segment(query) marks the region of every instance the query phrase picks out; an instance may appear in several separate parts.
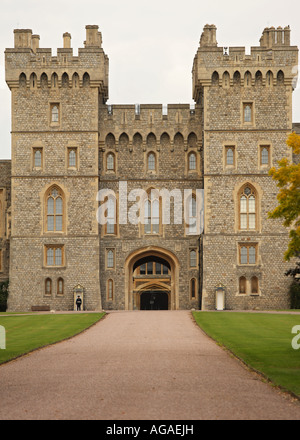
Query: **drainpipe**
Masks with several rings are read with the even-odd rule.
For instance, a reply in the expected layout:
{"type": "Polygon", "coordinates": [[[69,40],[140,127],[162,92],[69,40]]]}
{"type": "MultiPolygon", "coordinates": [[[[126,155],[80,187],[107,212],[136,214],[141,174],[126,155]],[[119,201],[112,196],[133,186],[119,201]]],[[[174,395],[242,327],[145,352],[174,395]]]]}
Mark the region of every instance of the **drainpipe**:
{"type": "Polygon", "coordinates": [[[202,310],[202,297],[203,277],[203,254],[202,237],[202,233],[199,237],[199,248],[198,246],[199,254],[199,259],[198,257],[199,264],[198,275],[199,273],[198,288],[199,308],[199,310],[202,310]]]}

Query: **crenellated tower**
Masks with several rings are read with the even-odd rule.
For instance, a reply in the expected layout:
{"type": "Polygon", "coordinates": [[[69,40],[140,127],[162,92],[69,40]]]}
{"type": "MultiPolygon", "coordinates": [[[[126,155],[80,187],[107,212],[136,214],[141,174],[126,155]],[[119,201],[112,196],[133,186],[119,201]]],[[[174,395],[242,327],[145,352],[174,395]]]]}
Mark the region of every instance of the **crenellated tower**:
{"type": "Polygon", "coordinates": [[[98,107],[108,99],[108,59],[102,48],[102,41],[98,26],[86,26],[86,40],[83,48],[78,49],[78,56],[73,56],[70,33],[63,34],[63,48],[57,48],[57,56],[52,56],[51,49],[39,47],[40,37],[28,29],[16,29],[14,33],[15,41],[14,48],[5,50],[6,81],[11,91],[12,117],[11,147],[12,151],[12,210],[9,309],[15,310],[34,307],[62,310],[73,309],[74,288],[80,286],[84,292],[84,307],[89,310],[99,309],[101,305],[99,281],[99,253],[98,224],[96,219],[98,182],[98,107]]]}
{"type": "Polygon", "coordinates": [[[268,174],[269,169],[282,158],[290,155],[285,141],[292,128],[292,93],[297,81],[298,48],[290,45],[290,28],[265,28],[258,47],[251,47],[251,52],[247,55],[244,47],[218,47],[215,25],[205,25],[193,66],[193,97],[197,104],[203,107],[204,182],[205,196],[205,230],[203,238],[203,308],[215,309],[215,297],[218,286],[225,291],[226,308],[252,308],[287,307],[288,297],[281,294],[286,288],[285,271],[287,267],[282,258],[288,239],[288,233],[279,222],[268,220],[268,212],[276,206],[276,185],[268,174]]]}

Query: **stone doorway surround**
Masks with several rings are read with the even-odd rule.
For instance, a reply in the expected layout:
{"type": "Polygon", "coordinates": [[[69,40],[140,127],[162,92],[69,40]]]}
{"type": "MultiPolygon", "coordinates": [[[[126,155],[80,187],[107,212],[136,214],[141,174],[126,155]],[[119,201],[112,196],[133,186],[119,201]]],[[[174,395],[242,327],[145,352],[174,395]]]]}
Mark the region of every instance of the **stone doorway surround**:
{"type": "MultiPolygon", "coordinates": [[[[133,272],[135,263],[144,258],[151,257],[163,259],[169,264],[171,276],[169,285],[167,289],[160,287],[158,290],[169,290],[169,310],[179,310],[179,261],[174,253],[166,249],[155,246],[150,246],[135,250],[125,259],[125,310],[134,310],[139,309],[140,305],[139,302],[141,291],[139,292],[135,291],[134,287],[133,272]]],[[[143,290],[157,290],[153,288],[153,282],[147,289],[143,285],[143,290]]]]}

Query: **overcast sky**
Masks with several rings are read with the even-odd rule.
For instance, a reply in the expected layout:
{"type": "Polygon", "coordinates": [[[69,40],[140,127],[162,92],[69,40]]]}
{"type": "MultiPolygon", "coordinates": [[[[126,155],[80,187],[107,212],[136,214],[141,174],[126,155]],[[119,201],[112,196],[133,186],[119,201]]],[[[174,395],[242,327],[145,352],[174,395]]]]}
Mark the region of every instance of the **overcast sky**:
{"type": "MultiPolygon", "coordinates": [[[[177,103],[192,103],[192,77],[191,73],[194,56],[197,50],[202,30],[205,24],[215,24],[217,28],[217,40],[219,46],[246,46],[247,51],[252,46],[259,46],[259,41],[264,27],[291,26],[291,44],[300,46],[300,0],[253,0],[249,1],[237,0],[108,0],[53,0],[47,3],[39,0],[1,0],[0,29],[0,159],[10,159],[10,93],[4,80],[4,50],[14,46],[13,30],[17,28],[28,28],[40,36],[40,47],[52,48],[52,54],[56,56],[56,49],[63,46],[62,36],[65,31],[71,33],[75,56],[85,40],[85,24],[97,24],[102,34],[103,47],[110,60],[109,103],[114,104],[156,103],[160,104],[177,103]]],[[[293,122],[300,122],[300,83],[293,95],[293,122]]]]}

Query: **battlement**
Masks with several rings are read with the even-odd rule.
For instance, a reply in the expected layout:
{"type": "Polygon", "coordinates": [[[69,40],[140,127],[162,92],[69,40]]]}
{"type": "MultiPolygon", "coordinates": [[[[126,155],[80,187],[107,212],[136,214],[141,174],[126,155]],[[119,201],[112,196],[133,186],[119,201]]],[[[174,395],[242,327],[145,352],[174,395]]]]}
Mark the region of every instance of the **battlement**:
{"type": "Polygon", "coordinates": [[[67,76],[67,81],[70,86],[82,87],[88,81],[90,87],[99,87],[107,100],[108,94],[108,72],[109,60],[102,48],[102,37],[97,25],[86,25],[86,39],[84,42],[84,47],[78,49],[78,56],[73,56],[73,50],[71,46],[71,35],[67,31],[63,35],[63,47],[57,49],[57,55],[53,57],[51,48],[39,48],[40,36],[32,33],[32,29],[14,29],[14,48],[9,48],[5,50],[6,81],[10,89],[22,86],[40,88],[41,84],[45,84],[49,87],[61,87],[67,76]]]}
{"type": "Polygon", "coordinates": [[[251,47],[250,54],[246,54],[245,47],[218,47],[216,36],[216,25],[206,25],[201,36],[199,48],[194,59],[193,68],[193,97],[196,102],[198,101],[201,87],[216,84],[222,87],[230,87],[235,85],[246,86],[254,86],[259,82],[262,86],[282,84],[295,88],[297,82],[298,48],[290,45],[290,30],[289,26],[282,28],[265,28],[260,39],[260,46],[251,47]]]}

